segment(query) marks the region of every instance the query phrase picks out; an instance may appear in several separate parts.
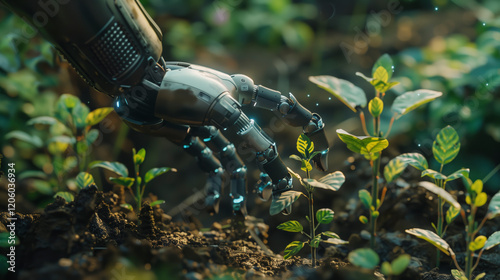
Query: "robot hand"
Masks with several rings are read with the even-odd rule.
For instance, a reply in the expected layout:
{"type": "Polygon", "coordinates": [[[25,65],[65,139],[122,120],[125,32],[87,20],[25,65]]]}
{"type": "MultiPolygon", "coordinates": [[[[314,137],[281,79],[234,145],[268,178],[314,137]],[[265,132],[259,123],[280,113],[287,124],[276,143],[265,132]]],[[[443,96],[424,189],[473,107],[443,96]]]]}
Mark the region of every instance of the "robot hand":
{"type": "Polygon", "coordinates": [[[285,122],[291,126],[302,127],[304,132],[315,142],[315,146],[323,151],[312,160],[319,170],[326,170],[328,146],[321,117],[300,105],[292,94],[285,96],[279,92],[255,84],[245,75],[228,75],[209,68],[178,62],[165,62],[162,57],[161,31],[144,9],[138,0],[58,0],[34,1],[0,0],[6,6],[40,31],[70,63],[89,85],[114,98],[114,107],[119,116],[132,128],[141,132],[166,138],[182,147],[197,159],[201,169],[210,175],[205,187],[207,207],[217,213],[223,178],[224,169],[229,173],[231,186],[230,194],[234,212],[242,215],[246,215],[246,167],[236,152],[236,148],[225,136],[238,145],[253,151],[266,183],[258,185],[263,198],[272,193],[273,200],[279,198],[280,194],[292,188],[292,179],[280,158],[274,141],[264,133],[256,123],[245,115],[241,109],[245,105],[253,105],[260,108],[279,112],[285,122]]]}

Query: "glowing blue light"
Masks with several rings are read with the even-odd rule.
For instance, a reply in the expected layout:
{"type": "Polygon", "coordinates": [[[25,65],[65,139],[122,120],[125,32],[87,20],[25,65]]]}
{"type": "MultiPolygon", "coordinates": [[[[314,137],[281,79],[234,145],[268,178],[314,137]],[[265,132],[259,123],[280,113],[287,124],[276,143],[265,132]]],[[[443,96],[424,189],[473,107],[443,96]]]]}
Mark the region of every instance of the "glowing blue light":
{"type": "Polygon", "coordinates": [[[120,106],[120,100],[117,100],[116,104],[116,108],[119,108],[120,106]]]}
{"type": "Polygon", "coordinates": [[[486,26],[486,23],[483,22],[482,25],[485,26],[486,26]]]}
{"type": "Polygon", "coordinates": [[[440,9],[437,7],[435,7],[434,10],[437,11],[440,9]]]}
{"type": "Polygon", "coordinates": [[[234,204],[238,204],[244,201],[244,197],[242,196],[240,196],[240,197],[233,200],[233,202],[234,204]]]}
{"type": "Polygon", "coordinates": [[[332,98],[330,97],[327,99],[332,100],[332,98]]]}
{"type": "Polygon", "coordinates": [[[422,144],[418,144],[418,147],[422,146],[420,145],[422,144]]]}
{"type": "Polygon", "coordinates": [[[310,94],[307,94],[308,99],[310,96],[310,94]]]}
{"type": "Polygon", "coordinates": [[[211,141],[211,138],[205,138],[204,137],[203,142],[207,142],[211,141]]]}
{"type": "Polygon", "coordinates": [[[316,103],[316,106],[319,106],[319,103],[316,103]]]}
{"type": "Polygon", "coordinates": [[[192,145],[184,145],[183,148],[186,149],[190,147],[192,145]]]}
{"type": "Polygon", "coordinates": [[[222,150],[223,152],[227,151],[228,147],[228,146],[224,147],[222,150]]]}

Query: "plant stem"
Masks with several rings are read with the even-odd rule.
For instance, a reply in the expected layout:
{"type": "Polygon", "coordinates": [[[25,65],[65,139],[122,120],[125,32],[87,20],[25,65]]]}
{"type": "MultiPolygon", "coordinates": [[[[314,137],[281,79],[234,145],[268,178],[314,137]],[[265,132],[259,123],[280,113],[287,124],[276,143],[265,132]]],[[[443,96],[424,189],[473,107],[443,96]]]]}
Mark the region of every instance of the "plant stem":
{"type": "MultiPolygon", "coordinates": [[[[372,206],[375,212],[377,210],[378,188],[378,180],[379,176],[378,172],[380,167],[380,156],[374,161],[373,168],[373,183],[371,195],[372,197],[372,206]]],[[[376,223],[378,217],[374,217],[373,215],[373,211],[370,211],[370,235],[371,233],[370,242],[370,247],[375,250],[376,223]]]]}
{"type": "Polygon", "coordinates": [[[484,185],[494,174],[500,170],[500,164],[496,166],[490,173],[486,175],[482,181],[484,185]]]}
{"type": "MultiPolygon", "coordinates": [[[[436,232],[439,237],[443,238],[444,233],[443,232],[443,222],[444,218],[443,211],[444,213],[443,206],[443,200],[441,196],[438,196],[438,217],[437,221],[436,232]]],[[[438,248],[436,251],[436,267],[439,268],[440,264],[440,256],[441,252],[438,248]]],[[[435,182],[440,188],[445,189],[445,185],[443,180],[436,180],[436,182],[435,182]]],[[[445,164],[441,164],[440,168],[440,172],[441,174],[443,169],[444,165],[445,164]]]]}
{"type": "Polygon", "coordinates": [[[394,121],[395,121],[396,114],[391,118],[390,123],[388,129],[386,133],[387,134],[383,136],[386,138],[388,138],[388,137],[392,129],[394,121]]]}
{"type": "MultiPolygon", "coordinates": [[[[315,223],[314,208],[313,201],[314,203],[313,196],[313,190],[312,188],[307,190],[308,192],[309,212],[310,235],[311,242],[311,243],[310,243],[312,263],[312,268],[316,267],[316,257],[317,259],[316,252],[316,248],[312,246],[312,241],[315,237],[315,223]]],[[[307,178],[310,179],[310,175],[309,171],[306,171],[307,178]]]]}
{"type": "MultiPolygon", "coordinates": [[[[136,211],[139,213],[142,206],[142,198],[140,185],[138,180],[139,176],[139,165],[134,163],[134,173],[135,179],[136,195],[136,199],[137,207],[136,211]]],[[[134,151],[134,156],[135,154],[135,149],[134,151]]]]}
{"type": "Polygon", "coordinates": [[[366,120],[364,114],[364,112],[360,110],[360,112],[359,116],[361,121],[363,131],[367,137],[368,136],[371,135],[368,132],[366,125],[366,120]]]}
{"type": "Polygon", "coordinates": [[[467,228],[466,245],[465,267],[465,274],[467,278],[468,279],[472,279],[472,271],[473,257],[473,253],[470,249],[469,246],[472,241],[473,241],[474,237],[474,220],[475,213],[477,208],[473,205],[472,206],[472,210],[470,215],[468,219],[469,221],[467,228]]]}

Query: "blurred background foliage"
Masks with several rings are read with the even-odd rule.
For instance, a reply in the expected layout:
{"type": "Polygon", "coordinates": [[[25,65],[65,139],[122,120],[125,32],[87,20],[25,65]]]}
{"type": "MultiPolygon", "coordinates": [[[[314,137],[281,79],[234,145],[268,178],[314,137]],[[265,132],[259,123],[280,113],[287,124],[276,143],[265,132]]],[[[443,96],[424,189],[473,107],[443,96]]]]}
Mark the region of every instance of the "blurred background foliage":
{"type": "MultiPolygon", "coordinates": [[[[422,88],[442,91],[444,96],[423,109],[404,117],[393,130],[390,149],[386,156],[391,157],[404,152],[418,151],[431,157],[432,140],[442,127],[450,124],[461,134],[462,150],[451,169],[470,166],[472,179],[482,178],[500,162],[500,100],[499,96],[500,74],[500,2],[493,0],[476,1],[464,0],[336,1],[328,0],[141,0],[145,7],[163,31],[165,59],[196,63],[230,73],[243,73],[252,77],[257,83],[286,92],[291,91],[305,106],[321,114],[325,120],[331,145],[330,170],[347,170],[357,171],[350,152],[337,139],[335,128],[343,128],[350,131],[361,131],[359,120],[351,115],[343,105],[307,80],[311,75],[331,75],[349,80],[365,89],[367,96],[372,97],[371,85],[354,75],[356,71],[369,73],[375,60],[384,53],[389,53],[395,61],[394,78],[402,83],[389,92],[388,99],[406,91],[422,88]]],[[[0,6],[0,136],[0,149],[9,162],[15,162],[19,171],[35,169],[48,173],[53,171],[52,161],[38,155],[48,153],[33,143],[3,137],[10,131],[21,130],[34,137],[43,137],[44,130],[26,124],[30,118],[55,115],[55,103],[61,94],[72,93],[91,109],[110,106],[110,99],[88,87],[46,41],[35,34],[27,34],[27,24],[0,6]]],[[[99,126],[102,138],[91,146],[91,160],[121,161],[130,168],[131,148],[147,148],[149,157],[144,167],[168,166],[180,171],[166,180],[156,180],[149,190],[166,200],[165,209],[170,212],[182,201],[204,187],[204,176],[197,168],[194,160],[173,144],[158,138],[143,136],[126,128],[113,112],[107,118],[106,127],[99,126]]],[[[296,138],[301,130],[286,127],[270,113],[248,108],[247,112],[276,140],[283,158],[288,165],[295,167],[286,157],[294,152],[296,138]]],[[[249,168],[249,188],[251,192],[259,173],[250,154],[241,152],[249,168]]],[[[250,196],[251,215],[265,216],[269,207],[250,196]]],[[[48,196],[42,197],[25,196],[33,208],[52,199],[48,196]]],[[[485,186],[492,192],[500,188],[500,175],[496,174],[485,186]]],[[[18,186],[36,192],[36,188],[25,179],[18,186]]],[[[112,187],[104,179],[97,182],[104,189],[112,187]]],[[[223,215],[228,216],[230,205],[222,206],[223,215]]],[[[94,173],[96,178],[106,178],[94,173]]]]}

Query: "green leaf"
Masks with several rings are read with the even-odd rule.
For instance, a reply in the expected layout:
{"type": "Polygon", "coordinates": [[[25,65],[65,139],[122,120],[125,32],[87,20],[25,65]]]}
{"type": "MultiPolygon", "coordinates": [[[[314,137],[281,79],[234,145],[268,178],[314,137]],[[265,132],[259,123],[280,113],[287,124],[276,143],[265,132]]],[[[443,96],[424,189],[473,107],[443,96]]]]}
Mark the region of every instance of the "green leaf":
{"type": "Polygon", "coordinates": [[[28,125],[38,125],[36,124],[43,125],[52,125],[58,122],[58,121],[56,118],[48,116],[40,116],[42,117],[38,117],[30,119],[28,122],[25,123],[28,125]]]}
{"type": "Polygon", "coordinates": [[[288,167],[287,168],[288,172],[300,182],[302,182],[302,180],[301,176],[297,173],[293,171],[293,170],[288,167]]]}
{"type": "Polygon", "coordinates": [[[357,249],[349,253],[348,258],[349,262],[356,266],[357,266],[368,269],[373,269],[379,264],[380,260],[378,255],[374,250],[367,248],[360,248],[362,249],[357,249]]]}
{"type": "Polygon", "coordinates": [[[36,191],[45,195],[51,195],[54,193],[50,184],[44,180],[33,180],[33,184],[34,188],[36,191]]]}
{"type": "Polygon", "coordinates": [[[285,255],[284,254],[284,259],[288,259],[299,252],[303,247],[304,245],[304,243],[299,241],[294,241],[287,245],[284,251],[285,255]]]}
{"type": "Polygon", "coordinates": [[[474,241],[473,241],[469,243],[469,247],[470,251],[474,252],[475,251],[479,250],[483,248],[487,240],[487,238],[486,237],[481,235],[482,236],[477,236],[474,241]]]}
{"type": "Polygon", "coordinates": [[[314,248],[318,248],[321,241],[321,235],[316,235],[310,242],[310,246],[314,248]]]}
{"type": "Polygon", "coordinates": [[[153,168],[148,171],[145,175],[145,182],[146,184],[150,182],[153,179],[169,171],[175,172],[178,170],[171,168],[167,167],[163,167],[161,168],[153,168]]]}
{"type": "MultiPolygon", "coordinates": [[[[28,178],[32,178],[47,179],[48,175],[45,172],[36,170],[27,170],[29,171],[24,171],[17,176],[18,180],[22,180],[28,178]]],[[[1,155],[0,158],[1,160],[1,155]]]]}
{"type": "Polygon", "coordinates": [[[469,176],[470,169],[466,168],[462,168],[462,169],[456,171],[447,177],[446,182],[454,180],[460,178],[468,178],[469,176]]]}
{"type": "Polygon", "coordinates": [[[139,165],[143,163],[145,159],[146,152],[147,151],[143,148],[136,153],[134,148],[133,151],[134,155],[133,156],[135,165],[139,165]]]}
{"type": "Polygon", "coordinates": [[[54,198],[58,196],[62,197],[65,200],[69,203],[70,202],[74,201],[74,197],[73,194],[72,194],[68,192],[57,192],[54,196],[54,198]]]}
{"type": "Polygon", "coordinates": [[[112,107],[102,107],[104,108],[99,108],[93,111],[88,114],[85,120],[85,124],[88,126],[93,126],[97,124],[103,120],[106,116],[114,110],[112,107]]]}
{"type": "Polygon", "coordinates": [[[319,224],[328,224],[332,222],[334,217],[334,211],[330,209],[326,208],[321,208],[323,209],[319,209],[316,214],[316,218],[319,224]]]}
{"type": "Polygon", "coordinates": [[[120,204],[120,207],[127,209],[130,211],[133,211],[133,209],[132,205],[126,203],[124,204],[120,204]]]}
{"type": "Polygon", "coordinates": [[[77,175],[76,180],[77,186],[81,189],[85,188],[91,185],[92,184],[94,184],[94,180],[92,175],[86,172],[81,172],[77,175]]]}
{"type": "Polygon", "coordinates": [[[451,271],[452,275],[455,279],[456,280],[468,280],[464,273],[464,272],[461,271],[456,269],[452,269],[451,271]]]}
{"type": "Polygon", "coordinates": [[[496,216],[500,215],[500,192],[497,192],[492,198],[488,207],[488,218],[491,219],[495,218],[496,216]]]}
{"type": "Polygon", "coordinates": [[[314,151],[314,144],[310,139],[309,137],[304,134],[301,134],[298,138],[296,143],[297,149],[302,155],[304,159],[309,159],[310,154],[314,151]]]}
{"type": "Polygon", "coordinates": [[[372,200],[372,196],[371,195],[368,191],[363,189],[358,192],[358,195],[362,203],[365,207],[365,208],[370,209],[372,200]]]}
{"type": "Polygon", "coordinates": [[[110,177],[109,180],[114,183],[125,187],[128,188],[129,188],[134,184],[135,180],[134,178],[128,177],[120,177],[118,178],[110,177]]]}
{"type": "Polygon", "coordinates": [[[303,179],[304,182],[316,188],[319,188],[333,191],[337,191],[342,185],[345,181],[345,177],[343,173],[339,171],[338,171],[331,173],[323,177],[318,180],[312,179],[303,179]]]}
{"type": "Polygon", "coordinates": [[[445,190],[430,182],[427,182],[423,181],[425,182],[420,182],[419,185],[420,186],[433,193],[437,195],[454,207],[458,209],[462,209],[460,205],[455,199],[452,195],[445,190]]]}
{"type": "Polygon", "coordinates": [[[76,128],[80,130],[86,127],[86,119],[89,113],[89,110],[87,106],[83,104],[79,104],[73,108],[72,113],[73,123],[76,128]]]}
{"type": "Polygon", "coordinates": [[[446,223],[449,224],[460,214],[460,209],[458,209],[452,206],[450,206],[446,213],[446,223]]]}
{"type": "Polygon", "coordinates": [[[397,157],[389,161],[389,162],[384,168],[384,176],[387,182],[389,183],[400,176],[400,175],[404,170],[406,168],[407,164],[397,157]]]}
{"type": "Polygon", "coordinates": [[[270,207],[270,215],[274,215],[278,214],[284,210],[284,209],[288,208],[299,198],[302,193],[297,191],[287,191],[282,193],[281,193],[279,198],[277,200],[273,200],[270,207]]]}
{"type": "Polygon", "coordinates": [[[301,232],[303,231],[303,227],[302,226],[298,221],[294,220],[290,221],[288,221],[281,224],[277,226],[277,229],[290,232],[301,232]]]}
{"type": "Polygon", "coordinates": [[[377,154],[383,150],[388,147],[389,144],[387,140],[382,138],[365,136],[356,136],[352,135],[341,129],[338,129],[336,132],[341,140],[347,145],[348,149],[356,153],[364,155],[368,159],[373,160],[377,158],[377,154]],[[376,156],[375,158],[372,157],[376,156]]]}
{"type": "Polygon", "coordinates": [[[500,244],[500,231],[497,231],[490,235],[490,236],[485,243],[483,248],[484,250],[488,250],[500,244]]]}
{"type": "Polygon", "coordinates": [[[372,68],[372,75],[375,79],[375,74],[381,66],[384,70],[386,70],[388,76],[386,81],[385,79],[385,83],[386,82],[392,78],[393,68],[394,70],[394,64],[392,59],[388,54],[384,54],[376,61],[372,68]]]}
{"type": "Polygon", "coordinates": [[[443,252],[447,255],[450,256],[454,256],[455,254],[446,241],[433,232],[428,230],[416,228],[412,228],[414,229],[408,229],[404,231],[409,234],[410,234],[427,241],[443,252]]]}
{"type": "Polygon", "coordinates": [[[383,275],[388,276],[393,274],[391,264],[389,262],[385,261],[381,264],[380,271],[383,275]]]}
{"type": "Polygon", "coordinates": [[[438,172],[431,169],[426,169],[421,173],[421,177],[427,176],[435,180],[446,180],[449,178],[443,174],[438,172]]]}
{"type": "Polygon", "coordinates": [[[432,150],[435,158],[438,162],[442,164],[446,164],[452,161],[458,154],[460,147],[459,137],[456,131],[451,126],[447,126],[440,131],[437,136],[435,142],[434,140],[432,150]]]}
{"type": "Polygon", "coordinates": [[[397,158],[408,164],[421,171],[428,169],[428,165],[427,161],[421,154],[417,153],[404,153],[406,154],[399,155],[397,158]]]}
{"type": "Polygon", "coordinates": [[[88,146],[92,145],[99,137],[99,131],[96,129],[92,129],[86,134],[85,139],[85,140],[88,146]]]}
{"type": "Polygon", "coordinates": [[[159,205],[165,203],[165,200],[157,200],[153,202],[149,205],[152,207],[157,206],[155,205],[159,205]]]}
{"type": "Polygon", "coordinates": [[[296,161],[302,162],[302,158],[299,157],[299,156],[292,154],[294,155],[290,155],[289,158],[291,159],[298,160],[296,161]]]}
{"type": "Polygon", "coordinates": [[[476,193],[478,196],[481,192],[482,193],[483,188],[483,184],[482,180],[477,180],[471,185],[470,189],[476,193]]]}
{"type": "Polygon", "coordinates": [[[31,135],[25,132],[21,131],[13,131],[8,133],[4,136],[6,140],[15,139],[23,141],[32,145],[37,148],[41,148],[43,146],[43,142],[40,137],[39,137],[35,135],[31,135]]]}
{"type": "Polygon", "coordinates": [[[429,90],[421,89],[416,91],[407,92],[397,97],[394,101],[392,105],[392,110],[402,116],[413,110],[418,107],[435,99],[441,96],[443,94],[440,92],[429,90]]]}
{"type": "Polygon", "coordinates": [[[382,113],[383,112],[384,104],[382,100],[380,98],[376,97],[370,101],[368,105],[369,111],[374,118],[375,118],[379,117],[382,113]]]}
{"type": "Polygon", "coordinates": [[[475,199],[474,203],[476,207],[480,207],[486,204],[487,200],[487,194],[483,192],[479,194],[478,194],[475,199]]]}
{"type": "Polygon", "coordinates": [[[402,274],[406,269],[410,263],[411,259],[411,256],[407,254],[402,254],[404,255],[401,255],[391,262],[392,274],[393,275],[397,275],[395,276],[402,274]]]}
{"type": "Polygon", "coordinates": [[[128,176],[128,172],[127,168],[123,164],[119,162],[99,161],[95,161],[89,164],[89,169],[94,169],[92,168],[100,167],[106,169],[115,173],[121,176],[122,177],[126,177],[128,176]]]}
{"type": "Polygon", "coordinates": [[[366,96],[363,90],[350,82],[345,80],[340,79],[330,76],[310,76],[309,80],[332,94],[342,102],[349,108],[356,113],[356,107],[360,106],[360,107],[364,108],[366,106],[367,102],[366,96]]]}

